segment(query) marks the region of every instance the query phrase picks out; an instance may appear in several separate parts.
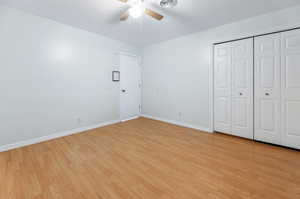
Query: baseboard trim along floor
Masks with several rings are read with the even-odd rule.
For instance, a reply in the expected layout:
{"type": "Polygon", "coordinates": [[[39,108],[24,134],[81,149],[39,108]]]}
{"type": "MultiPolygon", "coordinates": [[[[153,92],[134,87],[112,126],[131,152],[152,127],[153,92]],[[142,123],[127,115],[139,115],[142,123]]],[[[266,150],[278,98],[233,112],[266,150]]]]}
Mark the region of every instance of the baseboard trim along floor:
{"type": "Polygon", "coordinates": [[[164,122],[180,126],[184,127],[198,130],[211,133],[213,132],[209,129],[210,128],[198,126],[189,124],[188,123],[180,122],[172,120],[156,117],[143,114],[140,116],[143,117],[155,120],[164,122]]]}
{"type": "Polygon", "coordinates": [[[120,121],[123,122],[124,122],[136,119],[140,117],[141,116],[135,116],[130,118],[122,120],[120,121]]]}
{"type": "Polygon", "coordinates": [[[68,130],[56,133],[49,135],[31,139],[27,140],[21,141],[14,143],[1,146],[0,147],[0,152],[2,152],[18,148],[30,145],[39,143],[66,136],[83,132],[89,130],[94,129],[105,126],[114,124],[120,122],[120,120],[114,120],[106,122],[105,122],[98,124],[85,127],[75,128],[77,129],[68,130]]]}

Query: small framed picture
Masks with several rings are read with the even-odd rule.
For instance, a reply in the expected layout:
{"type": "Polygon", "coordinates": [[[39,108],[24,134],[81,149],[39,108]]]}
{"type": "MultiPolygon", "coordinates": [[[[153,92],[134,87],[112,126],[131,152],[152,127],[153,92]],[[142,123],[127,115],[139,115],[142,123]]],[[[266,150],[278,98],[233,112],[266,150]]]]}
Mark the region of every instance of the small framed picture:
{"type": "Polygon", "coordinates": [[[120,72],[118,71],[113,71],[112,74],[112,81],[117,82],[121,81],[120,80],[120,72]]]}

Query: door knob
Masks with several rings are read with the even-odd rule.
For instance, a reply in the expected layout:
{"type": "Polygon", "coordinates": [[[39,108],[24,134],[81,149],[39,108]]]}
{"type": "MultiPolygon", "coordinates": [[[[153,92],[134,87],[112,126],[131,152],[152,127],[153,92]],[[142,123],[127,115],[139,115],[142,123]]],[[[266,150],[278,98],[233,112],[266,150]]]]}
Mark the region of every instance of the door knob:
{"type": "Polygon", "coordinates": [[[239,95],[242,96],[244,94],[240,92],[239,95]]]}
{"type": "Polygon", "coordinates": [[[124,89],[120,90],[124,93],[127,91],[124,89]]]}
{"type": "Polygon", "coordinates": [[[267,96],[271,95],[269,93],[265,93],[266,97],[267,96]]]}

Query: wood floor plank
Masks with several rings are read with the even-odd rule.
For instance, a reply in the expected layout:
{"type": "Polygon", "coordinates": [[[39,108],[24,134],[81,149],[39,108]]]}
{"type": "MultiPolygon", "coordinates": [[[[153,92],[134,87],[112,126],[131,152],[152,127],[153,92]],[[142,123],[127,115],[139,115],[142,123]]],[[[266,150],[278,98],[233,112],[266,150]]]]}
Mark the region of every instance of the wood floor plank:
{"type": "Polygon", "coordinates": [[[256,199],[260,198],[281,199],[300,199],[300,152],[295,150],[260,143],[221,134],[212,134],[198,131],[144,118],[139,119],[104,127],[22,148],[0,153],[0,199],[58,199],[62,198],[83,199],[171,199],[256,199]]]}

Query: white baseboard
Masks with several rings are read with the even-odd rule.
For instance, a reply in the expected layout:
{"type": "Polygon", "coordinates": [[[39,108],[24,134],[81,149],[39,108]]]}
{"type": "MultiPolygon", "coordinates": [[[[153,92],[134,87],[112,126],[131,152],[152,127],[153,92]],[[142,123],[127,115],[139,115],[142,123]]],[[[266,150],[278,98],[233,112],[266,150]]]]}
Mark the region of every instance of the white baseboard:
{"type": "Polygon", "coordinates": [[[109,125],[110,125],[121,122],[118,120],[114,120],[112,121],[104,122],[102,123],[86,127],[76,128],[77,129],[68,130],[45,136],[31,139],[29,140],[22,141],[6,145],[0,146],[0,152],[2,152],[30,145],[35,144],[46,141],[62,137],[74,134],[80,133],[85,131],[102,127],[109,125]]]}
{"type": "MultiPolygon", "coordinates": [[[[120,122],[120,120],[115,120],[111,121],[105,122],[102,123],[86,127],[76,128],[77,129],[68,130],[60,132],[45,136],[31,139],[10,144],[6,145],[0,146],[0,152],[2,152],[22,147],[47,141],[58,138],[66,136],[83,132],[89,130],[114,124],[120,122]]],[[[197,126],[181,122],[160,118],[142,114],[141,117],[143,117],[164,122],[174,124],[176,125],[194,129],[207,132],[211,132],[209,128],[197,126]]],[[[137,116],[124,121],[126,121],[138,118],[140,116],[137,116]]]]}
{"type": "Polygon", "coordinates": [[[122,120],[121,121],[121,122],[125,122],[128,121],[139,118],[141,116],[135,116],[130,118],[122,120]]]}
{"type": "Polygon", "coordinates": [[[213,132],[211,131],[210,128],[198,126],[189,124],[182,122],[175,121],[173,120],[165,119],[157,117],[147,115],[143,114],[140,116],[143,117],[151,119],[160,121],[172,124],[175,124],[176,125],[185,127],[198,130],[211,133],[213,132]]]}

